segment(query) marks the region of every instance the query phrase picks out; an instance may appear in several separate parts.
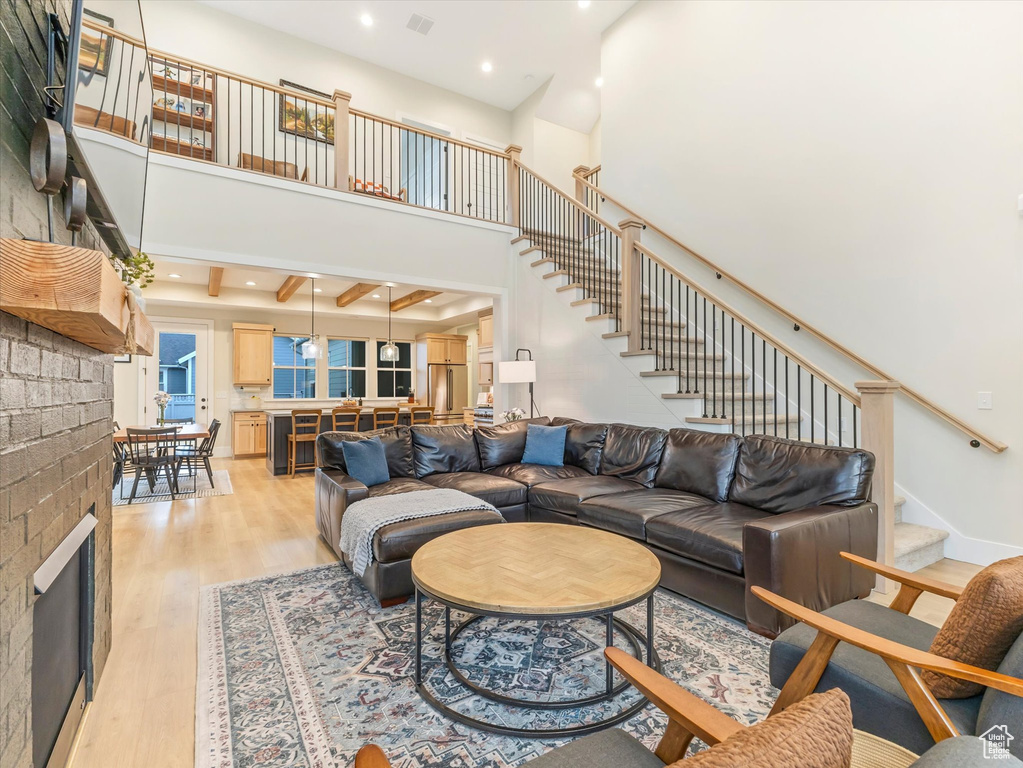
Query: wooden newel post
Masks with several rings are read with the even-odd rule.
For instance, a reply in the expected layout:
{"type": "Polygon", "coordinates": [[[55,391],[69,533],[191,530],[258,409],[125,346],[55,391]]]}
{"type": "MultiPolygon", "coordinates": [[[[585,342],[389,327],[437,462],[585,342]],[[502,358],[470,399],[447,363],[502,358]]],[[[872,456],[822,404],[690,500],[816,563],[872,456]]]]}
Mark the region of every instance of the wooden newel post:
{"type": "MultiPolygon", "coordinates": [[[[901,386],[897,381],[859,381],[855,385],[861,397],[861,447],[875,455],[875,467],[870,498],[878,505],[878,545],[877,560],[887,565],[894,565],[895,494],[894,485],[894,396],[901,386]]],[[[887,594],[894,586],[891,580],[878,576],[875,590],[887,594]]]]}
{"type": "Polygon", "coordinates": [[[506,180],[509,222],[513,226],[521,229],[520,223],[519,196],[519,164],[522,147],[512,144],[507,147],[505,151],[509,158],[506,180]]]}
{"type": "Polygon", "coordinates": [[[585,177],[590,171],[589,167],[581,165],[573,169],[573,175],[575,182],[575,198],[582,206],[586,207],[587,188],[580,177],[585,177]]]}
{"type": "Polygon", "coordinates": [[[348,191],[349,187],[348,179],[350,174],[349,157],[350,140],[349,135],[349,111],[351,94],[335,89],[333,96],[335,104],[335,132],[334,143],[335,165],[335,188],[348,191]]]}
{"type": "Polygon", "coordinates": [[[627,218],[618,223],[622,233],[622,278],[622,317],[623,325],[622,330],[628,333],[628,350],[632,352],[639,351],[641,346],[640,332],[641,326],[641,272],[639,255],[634,247],[640,240],[643,222],[634,218],[627,218]]]}

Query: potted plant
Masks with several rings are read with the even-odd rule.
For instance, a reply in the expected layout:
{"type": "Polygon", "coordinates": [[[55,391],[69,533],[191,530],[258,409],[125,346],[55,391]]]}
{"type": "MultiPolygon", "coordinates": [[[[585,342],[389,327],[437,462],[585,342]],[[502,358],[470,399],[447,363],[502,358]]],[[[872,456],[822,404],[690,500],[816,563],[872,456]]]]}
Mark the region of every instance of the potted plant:
{"type": "Polygon", "coordinates": [[[514,407],[500,414],[504,421],[508,422],[512,421],[516,421],[524,418],[526,414],[522,408],[514,407]]]}
{"type": "Polygon", "coordinates": [[[112,262],[119,273],[123,282],[127,285],[129,290],[133,293],[140,308],[144,309],[144,301],[141,294],[142,289],[153,283],[155,275],[155,265],[151,258],[145,253],[140,250],[125,257],[111,257],[112,262]]]}
{"type": "Polygon", "coordinates": [[[415,403],[415,395],[414,391],[410,390],[407,401],[410,405],[415,403]]]}

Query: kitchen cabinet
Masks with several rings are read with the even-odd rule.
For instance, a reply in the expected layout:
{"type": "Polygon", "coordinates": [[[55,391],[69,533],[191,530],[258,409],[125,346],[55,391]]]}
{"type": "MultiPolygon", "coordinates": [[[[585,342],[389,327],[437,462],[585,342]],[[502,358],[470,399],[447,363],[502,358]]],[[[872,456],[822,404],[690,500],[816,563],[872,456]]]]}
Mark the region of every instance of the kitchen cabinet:
{"type": "Polygon", "coordinates": [[[479,362],[478,383],[480,387],[489,386],[493,386],[494,382],[493,377],[493,362],[479,362]]]}
{"type": "Polygon", "coordinates": [[[274,327],[270,325],[235,323],[233,327],[233,378],[235,386],[257,386],[266,387],[271,386],[273,337],[274,327]]]}
{"type": "Polygon", "coordinates": [[[422,334],[416,338],[420,344],[425,345],[426,357],[426,365],[440,364],[463,365],[467,364],[467,337],[459,335],[433,334],[422,334]]]}
{"type": "Polygon", "coordinates": [[[266,454],[267,432],[266,415],[262,412],[234,412],[233,417],[232,440],[233,457],[260,456],[266,454]]]}
{"type": "Polygon", "coordinates": [[[479,346],[480,349],[492,348],[494,336],[493,315],[480,315],[478,324],[479,346]]]}

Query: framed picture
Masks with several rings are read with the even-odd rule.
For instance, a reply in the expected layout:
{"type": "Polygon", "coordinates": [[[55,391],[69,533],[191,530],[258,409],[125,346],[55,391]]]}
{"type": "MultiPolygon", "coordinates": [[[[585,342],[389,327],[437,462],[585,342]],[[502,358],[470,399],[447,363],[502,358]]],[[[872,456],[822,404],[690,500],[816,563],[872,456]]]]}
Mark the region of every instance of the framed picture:
{"type": "MultiPolygon", "coordinates": [[[[103,35],[90,28],[83,28],[81,35],[81,42],[79,56],[79,69],[89,71],[106,77],[109,68],[112,43],[114,38],[107,35],[103,35]]],[[[83,9],[83,13],[98,22],[112,28],[114,27],[114,20],[109,17],[88,9],[83,9]]]]}
{"type": "MultiPolygon", "coordinates": [[[[335,117],[333,110],[314,102],[308,102],[291,95],[278,94],[279,110],[279,130],[289,134],[322,142],[330,145],[334,144],[335,117]]],[[[292,90],[303,91],[322,99],[331,100],[331,95],[281,79],[279,84],[292,90]]]]}
{"type": "Polygon", "coordinates": [[[121,354],[119,355],[114,355],[113,359],[115,363],[130,363],[133,355],[127,354],[121,354]]]}

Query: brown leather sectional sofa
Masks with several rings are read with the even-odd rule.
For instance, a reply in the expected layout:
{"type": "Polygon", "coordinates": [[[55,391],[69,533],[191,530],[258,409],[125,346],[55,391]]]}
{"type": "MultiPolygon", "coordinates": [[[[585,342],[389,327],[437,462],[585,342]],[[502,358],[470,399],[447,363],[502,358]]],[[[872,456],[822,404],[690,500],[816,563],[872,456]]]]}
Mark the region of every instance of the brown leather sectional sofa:
{"type": "MultiPolygon", "coordinates": [[[[316,525],[328,544],[347,562],[339,548],[341,519],[348,504],[363,498],[438,487],[455,488],[494,504],[509,521],[555,522],[599,527],[642,542],[662,561],[662,586],[742,620],[753,630],[772,637],[793,622],[754,597],[748,589],[757,584],[818,611],[870,592],[872,576],[837,556],[841,550],[876,557],[878,508],[868,500],[874,457],[866,451],[815,445],[765,436],[745,437],[682,429],[665,430],[618,424],[593,424],[542,418],[531,423],[568,424],[564,467],[521,464],[528,422],[524,421],[476,429],[460,426],[401,427],[365,433],[323,433],[317,441],[321,467],[316,474],[316,525]],[[378,435],[384,443],[391,480],[369,489],[346,474],[340,442],[378,435]]],[[[408,521],[382,527],[373,541],[375,560],[363,580],[383,606],[401,601],[413,592],[409,560],[420,545],[450,530],[495,522],[494,515],[466,512],[408,521]]]]}

